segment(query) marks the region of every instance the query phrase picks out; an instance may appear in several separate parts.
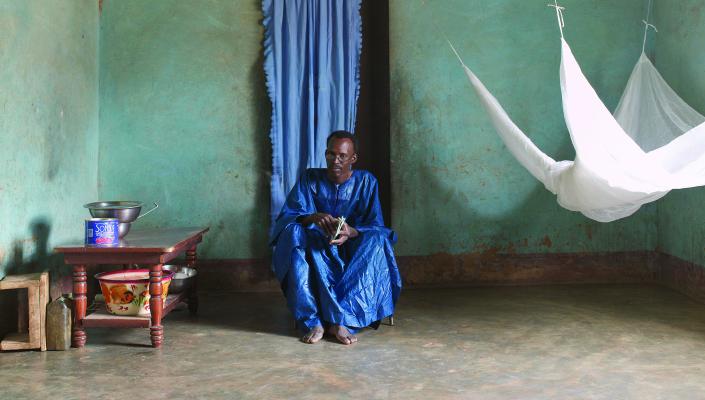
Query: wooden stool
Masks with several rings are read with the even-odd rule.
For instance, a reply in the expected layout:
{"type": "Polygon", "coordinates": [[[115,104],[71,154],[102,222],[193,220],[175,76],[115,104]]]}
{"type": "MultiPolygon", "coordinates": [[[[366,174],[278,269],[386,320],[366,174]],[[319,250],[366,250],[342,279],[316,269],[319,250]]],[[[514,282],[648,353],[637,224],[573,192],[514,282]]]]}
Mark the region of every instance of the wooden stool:
{"type": "Polygon", "coordinates": [[[41,273],[7,276],[0,282],[0,290],[13,289],[28,289],[27,295],[29,318],[28,332],[24,332],[23,311],[24,304],[20,303],[18,308],[20,313],[18,320],[18,333],[12,333],[7,335],[0,343],[0,350],[14,350],[39,349],[46,352],[46,310],[49,298],[48,272],[41,273]]]}

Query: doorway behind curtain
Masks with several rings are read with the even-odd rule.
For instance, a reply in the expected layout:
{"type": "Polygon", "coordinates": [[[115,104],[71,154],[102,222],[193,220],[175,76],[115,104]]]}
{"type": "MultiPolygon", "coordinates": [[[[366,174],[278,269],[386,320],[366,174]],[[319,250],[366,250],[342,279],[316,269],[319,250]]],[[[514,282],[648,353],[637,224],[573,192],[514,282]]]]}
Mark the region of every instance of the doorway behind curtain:
{"type": "Polygon", "coordinates": [[[357,119],[355,130],[359,143],[360,160],[356,164],[356,168],[365,169],[371,172],[378,178],[380,199],[386,225],[391,227],[391,185],[390,162],[390,110],[389,45],[389,0],[363,0],[360,11],[363,31],[362,52],[360,59],[360,91],[357,110],[357,119]]]}

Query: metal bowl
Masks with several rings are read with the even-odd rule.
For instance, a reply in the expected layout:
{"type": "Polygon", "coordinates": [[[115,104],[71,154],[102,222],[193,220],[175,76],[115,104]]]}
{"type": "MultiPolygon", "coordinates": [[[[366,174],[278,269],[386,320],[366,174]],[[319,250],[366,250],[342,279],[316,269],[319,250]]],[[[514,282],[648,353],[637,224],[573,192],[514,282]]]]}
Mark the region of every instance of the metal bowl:
{"type": "Polygon", "coordinates": [[[101,202],[96,202],[85,204],[84,207],[89,209],[90,214],[95,218],[117,218],[121,222],[129,223],[137,219],[140,213],[143,203],[135,201],[105,201],[101,202]]]}
{"type": "Polygon", "coordinates": [[[143,203],[136,201],[102,201],[85,204],[84,207],[89,209],[91,216],[95,218],[116,218],[119,222],[118,232],[120,238],[124,237],[129,231],[131,226],[130,224],[142,216],[144,216],[158,207],[156,202],[155,207],[144,214],[140,215],[143,203]]]}
{"type": "Polygon", "coordinates": [[[175,293],[180,293],[191,288],[195,283],[197,275],[197,269],[181,265],[163,265],[161,269],[174,272],[169,289],[170,293],[177,294],[175,293]]]}

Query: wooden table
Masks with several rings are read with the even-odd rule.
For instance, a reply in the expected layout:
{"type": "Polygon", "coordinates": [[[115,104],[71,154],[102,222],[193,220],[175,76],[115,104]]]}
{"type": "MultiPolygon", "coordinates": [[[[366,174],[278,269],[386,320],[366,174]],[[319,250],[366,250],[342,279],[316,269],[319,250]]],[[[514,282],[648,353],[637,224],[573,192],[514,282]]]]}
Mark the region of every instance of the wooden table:
{"type": "Polygon", "coordinates": [[[64,254],[65,263],[73,266],[73,283],[74,315],[72,335],[72,347],[84,347],[87,338],[85,327],[105,327],[150,328],[150,337],[153,347],[160,347],[163,341],[163,329],[161,319],[180,302],[186,300],[191,312],[197,312],[198,302],[195,285],[190,291],[168,296],[162,304],[162,266],[185,252],[186,264],[194,268],[196,260],[196,248],[209,228],[167,228],[165,229],[137,230],[129,232],[118,246],[102,247],[79,244],[55,247],[55,251],[64,254]],[[125,316],[111,315],[102,309],[86,316],[87,304],[87,279],[86,270],[88,266],[100,264],[143,264],[150,267],[150,317],[125,316]]]}

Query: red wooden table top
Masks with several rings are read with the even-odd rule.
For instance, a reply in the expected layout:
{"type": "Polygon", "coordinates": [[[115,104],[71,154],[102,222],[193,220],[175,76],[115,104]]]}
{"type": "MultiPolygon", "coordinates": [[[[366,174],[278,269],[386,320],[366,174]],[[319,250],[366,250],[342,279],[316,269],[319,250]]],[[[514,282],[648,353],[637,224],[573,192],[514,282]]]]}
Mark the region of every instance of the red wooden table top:
{"type": "Polygon", "coordinates": [[[120,244],[116,246],[105,246],[87,245],[80,243],[58,246],[53,249],[58,253],[73,254],[79,253],[84,254],[89,253],[93,254],[126,253],[169,253],[181,248],[186,243],[202,235],[210,229],[206,227],[189,227],[185,228],[167,228],[139,230],[130,231],[124,239],[120,240],[120,244]]]}

